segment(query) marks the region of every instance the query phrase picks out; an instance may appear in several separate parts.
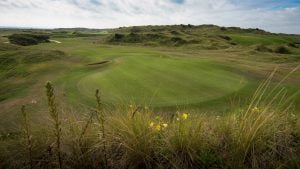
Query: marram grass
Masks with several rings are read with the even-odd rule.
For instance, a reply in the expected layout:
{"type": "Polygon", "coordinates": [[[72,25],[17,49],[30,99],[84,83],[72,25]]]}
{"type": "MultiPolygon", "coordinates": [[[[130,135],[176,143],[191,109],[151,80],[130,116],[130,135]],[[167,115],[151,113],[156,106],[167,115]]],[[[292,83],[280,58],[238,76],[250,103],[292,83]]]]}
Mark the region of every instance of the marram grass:
{"type": "Polygon", "coordinates": [[[280,88],[268,89],[270,79],[267,79],[258,89],[248,105],[238,113],[231,113],[221,116],[209,115],[201,113],[179,112],[172,114],[161,114],[152,112],[148,107],[143,107],[132,104],[111,112],[102,107],[99,90],[96,91],[96,108],[91,110],[87,117],[78,119],[74,116],[77,112],[64,112],[59,109],[55,101],[54,90],[50,82],[46,84],[48,102],[49,116],[53,125],[52,129],[48,129],[41,126],[39,130],[31,131],[30,117],[22,106],[22,114],[25,143],[20,137],[8,138],[1,138],[0,152],[0,168],[49,168],[100,169],[104,168],[161,169],[183,169],[187,168],[212,169],[218,168],[223,169],[287,169],[300,168],[300,119],[290,110],[291,104],[285,100],[289,100],[285,94],[285,90],[280,88]],[[62,119],[62,113],[67,118],[62,119]],[[270,97],[271,92],[275,93],[270,97]]]}

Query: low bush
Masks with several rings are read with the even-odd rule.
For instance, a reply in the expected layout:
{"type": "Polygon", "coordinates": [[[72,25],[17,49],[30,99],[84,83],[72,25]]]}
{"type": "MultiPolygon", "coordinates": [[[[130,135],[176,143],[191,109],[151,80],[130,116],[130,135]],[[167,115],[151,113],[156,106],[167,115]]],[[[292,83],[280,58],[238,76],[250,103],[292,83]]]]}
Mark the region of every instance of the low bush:
{"type": "Polygon", "coordinates": [[[228,36],[224,35],[218,35],[219,37],[223,39],[228,41],[232,40],[232,38],[228,36]]]}
{"type": "Polygon", "coordinates": [[[276,48],[275,51],[276,53],[283,54],[290,54],[291,52],[287,47],[283,46],[280,46],[276,48]]]}
{"type": "Polygon", "coordinates": [[[9,38],[10,43],[24,46],[35,45],[45,42],[49,42],[49,37],[48,35],[40,34],[13,34],[7,37],[9,38]]]}
{"type": "Polygon", "coordinates": [[[257,45],[255,49],[256,51],[263,52],[273,52],[273,50],[269,48],[264,45],[257,45]]]}
{"type": "Polygon", "coordinates": [[[126,36],[123,34],[115,33],[117,34],[114,34],[113,38],[110,40],[115,41],[120,41],[126,36]]]}
{"type": "Polygon", "coordinates": [[[299,43],[295,42],[291,42],[293,43],[289,43],[288,46],[295,48],[299,48],[299,43]]]}

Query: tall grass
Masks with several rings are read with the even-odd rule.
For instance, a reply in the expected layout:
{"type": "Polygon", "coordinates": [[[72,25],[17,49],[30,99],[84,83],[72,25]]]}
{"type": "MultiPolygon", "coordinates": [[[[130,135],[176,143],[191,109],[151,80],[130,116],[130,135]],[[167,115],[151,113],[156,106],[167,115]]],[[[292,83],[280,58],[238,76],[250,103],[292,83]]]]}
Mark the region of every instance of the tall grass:
{"type": "Polygon", "coordinates": [[[24,134],[26,142],[26,146],[28,154],[29,163],[30,169],[33,169],[33,165],[32,150],[32,146],[33,146],[32,142],[32,138],[30,129],[30,125],[29,125],[27,112],[25,110],[25,106],[24,104],[21,108],[22,121],[22,125],[24,130],[24,134]]]}
{"type": "MultiPolygon", "coordinates": [[[[286,169],[299,168],[300,146],[300,121],[297,115],[293,114],[292,109],[291,98],[286,95],[286,91],[278,85],[274,88],[269,88],[273,74],[261,84],[250,100],[248,106],[236,113],[231,113],[221,116],[188,112],[178,112],[171,114],[155,113],[148,108],[144,108],[133,104],[110,112],[104,109],[102,105],[99,90],[96,91],[96,109],[91,109],[85,118],[75,118],[75,114],[81,112],[66,112],[66,120],[60,120],[54,96],[54,89],[49,82],[46,86],[49,112],[53,125],[58,168],[72,168],[76,169],[89,168],[125,168],[139,169],[170,168],[180,169],[189,168],[209,169],[213,168],[236,169],[286,169]]],[[[13,154],[7,151],[0,155],[0,161],[6,157],[15,159],[9,163],[5,163],[5,168],[23,168],[25,159],[31,163],[25,163],[26,168],[52,168],[41,157],[45,155],[45,147],[52,146],[52,142],[42,142],[40,132],[30,133],[26,109],[22,108],[23,119],[26,133],[28,158],[14,158],[13,154]],[[43,146],[32,145],[32,137],[38,144],[46,144],[43,146]]],[[[0,140],[4,143],[10,143],[10,147],[20,149],[16,143],[17,138],[0,140]]],[[[45,135],[46,139],[52,140],[53,134],[45,135]]],[[[49,163],[54,163],[55,159],[49,158],[49,163]]],[[[4,166],[0,162],[0,169],[4,166]]],[[[4,150],[1,145],[0,150],[4,150]]]]}
{"type": "Polygon", "coordinates": [[[61,131],[59,115],[57,109],[55,102],[55,99],[54,90],[50,82],[47,82],[46,87],[46,91],[48,103],[48,107],[50,115],[51,119],[52,117],[52,122],[54,126],[54,134],[56,138],[57,154],[59,169],[61,169],[63,168],[63,164],[61,150],[61,131]]]}
{"type": "Polygon", "coordinates": [[[99,123],[101,131],[101,133],[100,137],[102,140],[103,146],[104,162],[104,163],[107,168],[107,162],[106,141],[105,124],[104,125],[105,121],[105,118],[104,113],[102,109],[100,96],[98,88],[95,93],[95,94],[97,105],[96,114],[97,112],[97,119],[99,123]]]}

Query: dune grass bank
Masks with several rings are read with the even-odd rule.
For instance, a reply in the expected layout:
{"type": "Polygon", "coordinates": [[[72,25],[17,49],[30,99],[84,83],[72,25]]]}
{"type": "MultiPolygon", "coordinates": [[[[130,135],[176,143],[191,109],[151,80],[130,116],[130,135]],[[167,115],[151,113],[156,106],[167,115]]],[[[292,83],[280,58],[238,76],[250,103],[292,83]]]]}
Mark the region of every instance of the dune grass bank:
{"type": "Polygon", "coordinates": [[[155,113],[148,107],[133,104],[122,106],[112,112],[103,108],[101,94],[97,89],[95,93],[95,108],[90,109],[85,117],[77,117],[79,113],[73,110],[67,111],[60,108],[55,96],[54,88],[51,83],[47,83],[46,90],[48,105],[48,113],[39,115],[47,121],[42,123],[33,121],[30,116],[32,110],[22,106],[19,115],[19,131],[12,133],[2,133],[0,139],[0,168],[72,168],[77,169],[117,168],[148,169],[160,168],[165,169],[170,168],[183,169],[187,168],[214,169],[218,168],[231,169],[272,169],[276,168],[289,169],[300,167],[300,120],[297,115],[293,114],[293,96],[286,96],[286,90],[279,85],[271,88],[269,86],[273,73],[268,80],[263,82],[253,95],[247,106],[236,111],[219,116],[197,112],[178,111],[173,113],[155,113]]]}

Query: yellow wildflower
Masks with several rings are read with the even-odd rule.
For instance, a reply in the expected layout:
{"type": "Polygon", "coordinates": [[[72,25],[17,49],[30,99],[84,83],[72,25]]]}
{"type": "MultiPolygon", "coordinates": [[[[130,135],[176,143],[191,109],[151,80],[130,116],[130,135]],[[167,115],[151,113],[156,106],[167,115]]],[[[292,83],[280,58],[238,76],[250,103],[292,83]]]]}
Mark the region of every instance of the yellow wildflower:
{"type": "Polygon", "coordinates": [[[168,125],[167,123],[163,123],[162,125],[165,129],[166,127],[167,129],[168,125]]]}
{"type": "Polygon", "coordinates": [[[182,115],[182,119],[186,120],[188,118],[188,114],[187,113],[183,113],[182,115]]]}
{"type": "Polygon", "coordinates": [[[161,125],[159,124],[155,126],[155,129],[158,131],[162,130],[161,129],[161,125]]]}
{"type": "Polygon", "coordinates": [[[154,122],[151,122],[149,126],[152,127],[154,126],[154,122]]]}
{"type": "Polygon", "coordinates": [[[254,112],[259,112],[259,108],[257,107],[255,107],[251,110],[254,112]]]}

